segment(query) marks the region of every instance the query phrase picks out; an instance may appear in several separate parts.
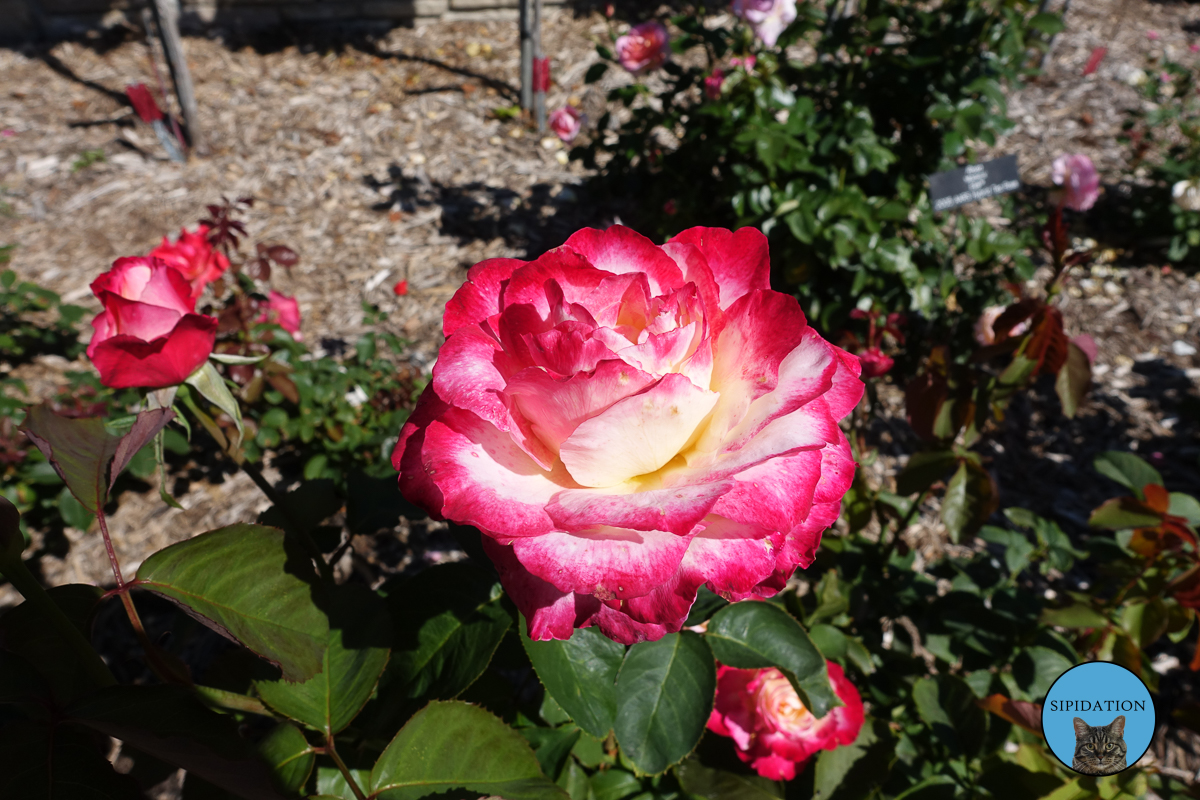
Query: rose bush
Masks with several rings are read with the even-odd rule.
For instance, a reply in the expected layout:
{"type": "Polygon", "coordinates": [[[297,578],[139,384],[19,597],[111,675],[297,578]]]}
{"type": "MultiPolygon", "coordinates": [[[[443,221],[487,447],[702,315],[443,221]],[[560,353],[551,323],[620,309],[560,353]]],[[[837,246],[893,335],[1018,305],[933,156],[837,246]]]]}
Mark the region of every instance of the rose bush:
{"type": "Polygon", "coordinates": [[[94,332],[86,353],[97,366],[102,384],[114,388],[159,388],[179,384],[204,363],[213,350],[217,326],[216,318],[195,313],[195,301],[191,286],[182,273],[164,261],[153,257],[118,258],[110,271],[102,274],[90,286],[105,309],[92,320],[94,332]]]}
{"type": "Polygon", "coordinates": [[[527,618],[532,639],[568,639],[575,628],[597,625],[605,635],[627,644],[679,631],[702,584],[729,599],[774,595],[796,568],[810,563],[823,531],[835,520],[855,467],[838,421],[852,410],[862,394],[859,360],[825,341],[808,326],[795,298],[770,290],[767,240],[757,230],[690,229],[660,248],[626,227],[604,230],[585,229],[534,262],[495,258],[476,265],[445,309],[443,347],[428,386],[392,454],[403,494],[437,517],[477,526],[508,592],[527,618]]]}
{"type": "Polygon", "coordinates": [[[838,664],[829,661],[828,668],[834,691],[843,704],[819,719],[808,710],[786,677],[776,668],[752,670],[736,669],[721,664],[718,669],[716,702],[708,723],[709,730],[733,739],[738,756],[764,777],[773,780],[792,780],[810,757],[822,750],[831,750],[854,742],[864,722],[864,708],[860,695],[838,664]]]}
{"type": "Polygon", "coordinates": [[[162,260],[177,270],[191,284],[191,296],[195,299],[199,297],[206,285],[221,277],[231,264],[227,257],[213,248],[208,238],[209,228],[201,223],[195,232],[188,232],[185,227],[181,229],[179,238],[173,243],[165,236],[161,245],[151,250],[148,256],[162,260]]]}

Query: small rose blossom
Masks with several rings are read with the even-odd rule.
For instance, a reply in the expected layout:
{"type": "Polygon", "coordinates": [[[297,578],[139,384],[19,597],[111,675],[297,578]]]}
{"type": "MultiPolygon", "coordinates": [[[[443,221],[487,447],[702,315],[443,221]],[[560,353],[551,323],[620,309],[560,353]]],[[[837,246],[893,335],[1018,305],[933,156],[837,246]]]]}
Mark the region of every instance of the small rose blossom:
{"type": "Polygon", "coordinates": [[[279,325],[291,334],[297,341],[302,338],[300,331],[301,323],[301,317],[298,302],[295,297],[287,296],[273,290],[269,294],[264,312],[255,322],[260,323],[271,323],[279,325]]]}
{"type": "Polygon", "coordinates": [[[1055,159],[1052,165],[1052,179],[1055,184],[1063,187],[1062,201],[1065,206],[1076,211],[1086,211],[1094,205],[1099,196],[1100,177],[1092,161],[1088,156],[1081,154],[1064,154],[1055,159]]]}
{"type": "Polygon", "coordinates": [[[882,352],[879,347],[872,347],[859,354],[859,358],[862,365],[862,377],[871,378],[881,377],[889,371],[894,364],[894,360],[882,352]]]}
{"type": "Polygon", "coordinates": [[[704,79],[704,84],[705,94],[711,100],[716,100],[720,99],[722,87],[725,80],[724,73],[718,69],[704,79]]]}
{"type": "Polygon", "coordinates": [[[551,113],[549,120],[549,127],[563,142],[569,143],[575,139],[582,127],[582,113],[575,107],[567,105],[551,113]]]}
{"type": "Polygon", "coordinates": [[[664,64],[669,55],[669,36],[666,27],[655,19],[633,27],[629,33],[618,38],[615,44],[617,58],[624,68],[636,75],[659,68],[664,64]]]}
{"type": "Polygon", "coordinates": [[[1173,201],[1183,209],[1191,211],[1200,211],[1200,179],[1194,178],[1177,182],[1172,187],[1173,201]]]}
{"type": "Polygon", "coordinates": [[[97,367],[102,384],[114,388],[161,388],[180,384],[204,363],[213,350],[217,325],[216,318],[194,313],[195,303],[189,284],[180,272],[163,261],[153,257],[118,258],[111,270],[99,276],[90,287],[104,308],[92,321],[94,332],[86,353],[97,367]]]}
{"type": "Polygon", "coordinates": [[[797,17],[796,0],[734,0],[732,9],[734,14],[749,24],[757,37],[768,47],[774,47],[780,35],[797,17]]]}
{"type": "Polygon", "coordinates": [[[1157,40],[1160,38],[1158,33],[1153,30],[1146,30],[1146,37],[1152,41],[1157,40]]]}
{"type": "Polygon", "coordinates": [[[403,296],[407,294],[409,289],[407,280],[400,280],[393,286],[393,291],[396,296],[403,296]]]}
{"type": "Polygon", "coordinates": [[[778,669],[742,670],[720,665],[718,671],[716,701],[708,723],[708,730],[733,739],[738,756],[761,776],[770,780],[792,780],[810,758],[821,750],[831,750],[854,743],[866,719],[863,704],[858,692],[839,665],[830,661],[827,666],[834,692],[844,705],[834,708],[819,720],[807,709],[786,677],[778,669]]]}
{"type": "Polygon", "coordinates": [[[392,458],[403,494],[438,518],[475,526],[509,596],[526,617],[531,640],[568,639],[576,628],[594,626],[619,643],[654,640],[681,629],[702,585],[732,600],[775,595],[799,566],[811,565],[823,531],[835,520],[854,475],[854,461],[838,422],[855,408],[863,393],[859,360],[825,341],[807,322],[794,297],[771,290],[768,239],[755,229],[691,228],[661,246],[621,225],[604,230],[584,229],[533,262],[498,257],[476,265],[446,308],[442,327],[446,336],[429,385],[402,430],[392,458]]]}
{"type": "Polygon", "coordinates": [[[1028,329],[1028,321],[1022,321],[1009,330],[1006,336],[998,341],[993,325],[1005,310],[1006,306],[991,306],[984,310],[974,327],[974,335],[977,342],[983,346],[990,346],[1006,338],[1016,337],[1024,334],[1028,329]]]}
{"type": "Polygon", "coordinates": [[[757,61],[756,55],[749,54],[744,56],[731,58],[730,63],[731,67],[737,68],[739,67],[748,72],[754,71],[757,61]]]}
{"type": "Polygon", "coordinates": [[[190,284],[193,299],[198,298],[206,285],[220,277],[229,266],[229,261],[223,254],[213,248],[208,239],[209,227],[200,224],[195,232],[189,232],[185,229],[181,229],[179,238],[173,243],[165,236],[162,243],[148,253],[149,257],[160,259],[178,271],[190,284]]]}

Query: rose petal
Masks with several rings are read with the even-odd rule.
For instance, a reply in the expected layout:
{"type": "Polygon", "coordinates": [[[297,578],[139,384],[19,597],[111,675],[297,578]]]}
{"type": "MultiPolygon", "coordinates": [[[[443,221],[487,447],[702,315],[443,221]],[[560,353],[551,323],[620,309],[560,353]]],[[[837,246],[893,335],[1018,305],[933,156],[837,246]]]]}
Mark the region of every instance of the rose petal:
{"type": "Polygon", "coordinates": [[[526,569],[561,590],[593,595],[601,600],[629,598],[647,594],[672,577],[687,549],[689,537],[658,531],[642,531],[605,527],[570,533],[559,531],[513,540],[514,553],[526,569]]]}
{"type": "Polygon", "coordinates": [[[89,356],[100,373],[102,384],[114,388],[161,388],[180,384],[206,361],[214,346],[217,324],[216,318],[194,314],[186,314],[167,335],[148,342],[129,335],[117,335],[99,342],[93,347],[89,346],[89,356]]]}
{"type": "Polygon", "coordinates": [[[770,290],[770,264],[768,239],[758,229],[746,227],[733,232],[718,228],[695,227],[684,231],[671,239],[670,244],[680,243],[695,245],[704,257],[719,290],[721,309],[728,309],[736,300],[754,290],[770,290]]]}
{"type": "Polygon", "coordinates": [[[484,550],[496,566],[503,586],[527,621],[529,638],[535,641],[568,640],[576,628],[587,627],[593,616],[599,612],[601,604],[593,597],[558,590],[551,584],[533,575],[521,565],[513,552],[513,546],[500,544],[484,536],[482,542],[484,550]]]}
{"type": "Polygon", "coordinates": [[[115,327],[115,335],[127,335],[147,342],[169,334],[184,315],[177,310],[127,299],[121,296],[105,291],[100,294],[99,298],[109,315],[109,319],[115,327]]]}
{"type": "Polygon", "coordinates": [[[442,513],[444,496],[425,470],[422,451],[428,426],[435,420],[451,408],[437,394],[431,384],[422,392],[415,409],[403,427],[392,455],[392,466],[399,471],[399,487],[401,494],[439,520],[445,519],[442,513]]]}
{"type": "Polygon", "coordinates": [[[576,481],[587,487],[614,486],[635,476],[653,473],[675,457],[696,431],[698,425],[711,411],[719,398],[715,393],[699,388],[681,375],[671,373],[646,391],[618,402],[602,413],[582,423],[560,447],[560,457],[576,481]]]}
{"type": "Polygon", "coordinates": [[[443,320],[443,334],[447,339],[460,328],[481,323],[500,312],[499,302],[503,283],[508,280],[517,268],[527,263],[516,259],[496,258],[477,263],[469,270],[467,280],[447,303],[443,320]]]}
{"type": "Polygon", "coordinates": [[[615,225],[603,231],[591,228],[585,228],[575,233],[565,242],[564,247],[579,253],[596,268],[615,274],[646,273],[652,294],[659,295],[682,284],[682,273],[674,261],[649,239],[624,226],[615,225]]]}
{"type": "Polygon", "coordinates": [[[601,525],[610,525],[644,531],[667,531],[677,534],[688,534],[730,488],[732,483],[715,482],[710,484],[676,487],[645,491],[632,491],[626,494],[613,494],[611,489],[597,490],[585,489],[564,491],[555,496],[546,509],[558,528],[569,531],[578,531],[601,525]]]}

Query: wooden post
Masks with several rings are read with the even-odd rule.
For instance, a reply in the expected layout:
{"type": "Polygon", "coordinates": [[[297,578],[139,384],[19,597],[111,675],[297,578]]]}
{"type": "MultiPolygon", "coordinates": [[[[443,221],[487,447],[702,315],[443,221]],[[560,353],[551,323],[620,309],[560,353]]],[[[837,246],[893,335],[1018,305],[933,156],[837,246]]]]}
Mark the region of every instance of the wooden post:
{"type": "Polygon", "coordinates": [[[520,57],[521,91],[520,103],[522,108],[529,111],[533,111],[533,61],[534,55],[533,34],[533,19],[534,15],[533,0],[520,0],[520,57]]]}
{"type": "MultiPolygon", "coordinates": [[[[543,57],[541,34],[542,0],[534,0],[532,33],[533,47],[533,59],[540,62],[543,57]]],[[[546,129],[546,121],[545,92],[543,86],[535,86],[534,99],[534,111],[539,133],[544,133],[546,129]]]]}
{"type": "Polygon", "coordinates": [[[187,64],[178,27],[178,0],[152,0],[156,24],[163,42],[164,49],[184,119],[188,142],[192,149],[200,149],[201,140],[198,109],[193,84],[187,64]]]}

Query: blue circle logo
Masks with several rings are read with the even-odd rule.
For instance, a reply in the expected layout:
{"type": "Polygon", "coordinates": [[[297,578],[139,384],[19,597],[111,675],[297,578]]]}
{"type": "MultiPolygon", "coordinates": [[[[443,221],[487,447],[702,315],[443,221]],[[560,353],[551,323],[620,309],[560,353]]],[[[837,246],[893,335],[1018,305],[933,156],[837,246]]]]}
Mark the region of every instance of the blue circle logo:
{"type": "Polygon", "coordinates": [[[1059,677],[1049,690],[1042,709],[1042,728],[1051,750],[1064,765],[1083,775],[1112,775],[1134,765],[1149,748],[1156,726],[1156,713],[1148,688],[1133,672],[1110,662],[1088,662],[1074,667],[1059,677]]]}

